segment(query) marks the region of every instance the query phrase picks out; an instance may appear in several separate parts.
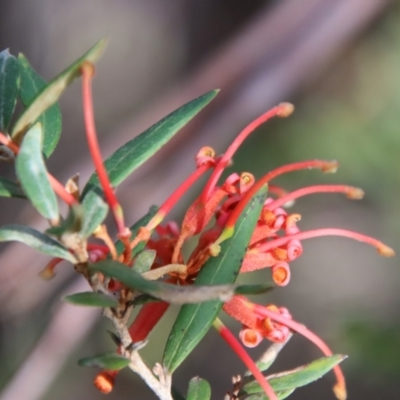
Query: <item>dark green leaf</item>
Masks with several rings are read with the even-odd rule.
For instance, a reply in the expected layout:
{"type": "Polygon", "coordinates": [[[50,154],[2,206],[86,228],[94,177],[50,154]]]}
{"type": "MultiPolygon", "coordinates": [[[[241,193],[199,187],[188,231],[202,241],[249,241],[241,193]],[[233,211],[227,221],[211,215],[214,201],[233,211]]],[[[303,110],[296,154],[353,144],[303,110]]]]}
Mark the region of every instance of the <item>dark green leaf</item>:
{"type": "Polygon", "coordinates": [[[271,283],[266,283],[268,284],[258,284],[244,285],[240,285],[235,288],[235,294],[250,295],[252,295],[264,293],[272,289],[275,285],[271,283]]]}
{"type": "Polygon", "coordinates": [[[211,388],[208,382],[205,380],[199,377],[195,377],[190,380],[189,385],[187,396],[187,400],[209,400],[211,397],[211,388]]]}
{"type": "MultiPolygon", "coordinates": [[[[240,399],[243,400],[269,400],[269,397],[264,394],[266,393],[256,393],[258,394],[254,394],[247,396],[241,396],[240,399]]],[[[279,400],[285,399],[294,392],[295,389],[290,389],[288,390],[287,390],[275,392],[279,400]]]]}
{"type": "Polygon", "coordinates": [[[233,296],[235,287],[229,284],[221,285],[212,285],[180,286],[146,279],[125,265],[116,261],[110,260],[103,260],[89,266],[90,271],[100,272],[119,281],[131,289],[139,291],[169,303],[178,304],[203,302],[218,299],[222,301],[227,301],[233,296]]]}
{"type": "Polygon", "coordinates": [[[172,385],[171,392],[171,393],[173,400],[186,400],[186,398],[173,386],[172,385]]]}
{"type": "MultiPolygon", "coordinates": [[[[210,258],[200,271],[195,283],[195,285],[224,284],[233,283],[238,275],[247,247],[249,241],[252,235],[267,194],[267,190],[264,186],[252,199],[244,210],[235,227],[234,233],[232,237],[221,244],[221,250],[218,256],[210,258]]],[[[223,305],[220,301],[212,301],[206,303],[193,305],[189,304],[182,306],[171,332],[165,348],[164,357],[164,365],[170,372],[174,371],[200,341],[208,331],[223,305]]]]}
{"type": "MultiPolygon", "coordinates": [[[[179,108],[121,147],[104,162],[112,185],[117,186],[164,145],[184,126],[204,107],[215,97],[218,92],[217,90],[213,90],[193,100],[179,108]]],[[[83,191],[83,196],[85,196],[88,190],[99,185],[97,174],[94,172],[83,191]]]]}
{"type": "Polygon", "coordinates": [[[17,59],[9,53],[8,48],[0,53],[0,131],[4,132],[7,131],[15,106],[18,94],[19,76],[19,68],[17,59]]]}
{"type": "Polygon", "coordinates": [[[83,358],[78,361],[78,365],[82,366],[91,367],[97,367],[108,370],[119,370],[126,367],[130,364],[130,360],[126,358],[121,355],[114,353],[106,353],[91,357],[83,358]]]}
{"type": "MultiPolygon", "coordinates": [[[[140,228],[146,226],[151,219],[157,212],[159,207],[154,205],[150,207],[150,208],[147,214],[146,214],[130,227],[131,232],[131,236],[130,240],[132,241],[137,235],[140,228]]],[[[134,257],[141,251],[142,251],[146,243],[141,241],[132,251],[132,257],[134,257]]],[[[124,249],[123,243],[119,239],[115,244],[118,255],[122,253],[124,249]]],[[[85,197],[85,198],[91,194],[89,192],[85,197]]]]}
{"type": "Polygon", "coordinates": [[[84,198],[81,204],[83,209],[83,224],[81,232],[82,237],[86,238],[90,236],[97,227],[103,222],[106,217],[108,213],[109,208],[108,204],[104,201],[102,196],[99,191],[93,190],[84,198]]]}
{"type": "MultiPolygon", "coordinates": [[[[60,108],[57,103],[50,107],[37,118],[37,122],[41,122],[43,129],[43,152],[46,157],[49,157],[54,150],[59,140],[62,127],[62,121],[60,108]]],[[[18,59],[20,70],[21,83],[20,84],[20,97],[25,108],[29,107],[37,94],[46,86],[46,82],[39,76],[31,66],[26,58],[23,54],[19,54],[18,59]]]]}
{"type": "Polygon", "coordinates": [[[0,241],[19,241],[40,252],[55,257],[62,258],[71,262],[72,263],[76,263],[77,261],[73,255],[64,247],[58,242],[46,235],[29,227],[14,224],[12,225],[6,225],[0,228],[0,241]]]}
{"type": "Polygon", "coordinates": [[[26,198],[25,194],[24,193],[18,184],[5,178],[1,177],[0,178],[0,196],[3,197],[13,197],[26,198]]]}
{"type": "MultiPolygon", "coordinates": [[[[282,391],[289,390],[304,386],[319,379],[348,356],[342,355],[333,355],[331,356],[318,359],[308,364],[290,371],[267,377],[269,383],[275,391],[282,391]]],[[[264,392],[257,381],[253,381],[244,385],[240,393],[244,393],[251,394],[264,392]]]]}
{"type": "Polygon", "coordinates": [[[99,307],[103,308],[110,307],[115,307],[119,304],[117,300],[107,295],[102,293],[92,292],[81,292],[83,293],[78,293],[66,296],[62,299],[65,301],[77,305],[93,307],[99,307]]]}
{"type": "Polygon", "coordinates": [[[153,302],[160,302],[160,300],[155,298],[155,297],[147,295],[148,294],[141,294],[129,302],[129,305],[135,306],[142,305],[153,302]]]}
{"type": "Polygon", "coordinates": [[[34,206],[43,217],[56,222],[59,218],[57,199],[49,181],[41,150],[42,146],[42,133],[41,124],[37,123],[28,131],[23,141],[19,152],[16,158],[16,173],[27,196],[34,206]]]}
{"type": "Polygon", "coordinates": [[[100,56],[103,51],[105,44],[105,40],[101,40],[80,58],[62,72],[39,91],[19,118],[12,130],[12,138],[15,143],[20,143],[25,133],[29,128],[49,107],[56,103],[63,92],[66,88],[74,79],[80,75],[81,66],[86,62],[94,63],[100,56]]]}

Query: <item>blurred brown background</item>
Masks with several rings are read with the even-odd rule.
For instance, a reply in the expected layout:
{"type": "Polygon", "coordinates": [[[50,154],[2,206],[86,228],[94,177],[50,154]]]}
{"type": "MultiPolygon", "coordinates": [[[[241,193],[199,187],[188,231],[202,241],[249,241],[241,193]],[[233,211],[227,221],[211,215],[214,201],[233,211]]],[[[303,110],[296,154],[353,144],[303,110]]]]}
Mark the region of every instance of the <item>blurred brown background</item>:
{"type": "MultiPolygon", "coordinates": [[[[343,183],[362,187],[368,195],[361,202],[352,202],[340,196],[316,196],[299,200],[294,209],[302,214],[301,229],[332,226],[355,230],[377,237],[399,251],[400,117],[400,3],[386,0],[278,0],[227,1],[91,0],[2,0],[0,7],[0,50],[9,47],[12,54],[23,52],[42,76],[49,80],[102,37],[110,38],[108,49],[98,65],[94,91],[98,130],[105,156],[175,108],[214,87],[223,89],[217,99],[206,109],[160,153],[138,171],[117,191],[130,223],[135,221],[152,204],[159,204],[193,168],[193,156],[202,145],[211,145],[221,153],[241,128],[267,108],[283,100],[296,103],[296,113],[287,120],[276,120],[260,129],[245,144],[235,159],[235,168],[261,175],[268,170],[285,163],[312,158],[337,159],[342,166],[335,176],[325,176],[315,172],[300,172],[279,180],[289,190],[318,182],[343,183]]],[[[351,354],[344,364],[350,399],[400,399],[399,258],[383,259],[367,246],[336,237],[304,242],[304,255],[293,264],[291,285],[266,296],[264,300],[288,307],[296,320],[301,321],[327,341],[335,352],[351,354]]],[[[43,282],[36,276],[47,260],[23,245],[1,245],[0,264],[0,383],[2,400],[102,399],[90,382],[96,372],[75,365],[80,357],[114,349],[106,331],[110,326],[98,318],[98,312],[59,303],[61,295],[87,289],[65,264],[52,282],[43,282]]],[[[73,84],[62,97],[63,139],[47,165],[62,182],[79,170],[83,183],[93,171],[84,140],[79,83],[73,84]]],[[[230,386],[230,376],[243,372],[243,365],[215,332],[211,332],[176,373],[176,386],[185,393],[189,378],[198,374],[211,382],[214,399],[221,399],[230,386]]],[[[294,337],[282,354],[274,369],[292,368],[321,355],[301,337],[294,337]]],[[[0,199],[1,223],[23,222],[42,229],[46,225],[25,203],[0,199]]],[[[155,398],[132,373],[123,371],[109,399],[151,399],[155,398]]],[[[159,359],[176,310],[166,317],[151,337],[151,345],[143,351],[151,364],[159,359]]],[[[331,375],[294,393],[292,399],[333,399],[331,375]]],[[[269,271],[248,276],[249,281],[269,279],[269,271]]],[[[234,330],[238,326],[227,320],[234,330]]]]}

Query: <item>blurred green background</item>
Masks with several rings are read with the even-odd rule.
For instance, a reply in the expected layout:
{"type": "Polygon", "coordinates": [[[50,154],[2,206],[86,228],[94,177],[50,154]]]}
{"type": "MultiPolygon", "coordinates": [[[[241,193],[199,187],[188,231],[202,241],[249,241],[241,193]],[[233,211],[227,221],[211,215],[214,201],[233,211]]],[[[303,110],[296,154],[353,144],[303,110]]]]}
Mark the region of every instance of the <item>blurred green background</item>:
{"type": "MultiPolygon", "coordinates": [[[[169,96],[179,103],[181,93],[193,97],[215,86],[221,86],[221,95],[207,111],[148,167],[139,171],[119,194],[132,221],[145,211],[150,202],[160,203],[193,167],[191,163],[199,143],[214,146],[220,153],[244,125],[274,102],[286,100],[295,103],[296,111],[290,118],[274,120],[256,131],[245,143],[235,158],[234,170],[252,172],[259,178],[268,170],[290,162],[316,158],[338,160],[341,166],[335,175],[304,171],[281,177],[277,182],[289,190],[318,183],[343,183],[363,188],[367,194],[362,201],[351,201],[339,195],[317,195],[300,199],[291,210],[302,214],[301,230],[322,227],[342,227],[376,237],[399,251],[400,223],[399,201],[400,167],[400,4],[388,1],[304,1],[300,7],[295,1],[232,1],[176,2],[140,1],[85,1],[73,2],[7,0],[0,7],[0,48],[10,47],[12,53],[24,52],[39,72],[48,80],[101,37],[108,36],[111,40],[107,53],[99,65],[95,87],[97,123],[108,154],[133,133],[136,120],[149,125],[164,115],[169,96]],[[258,22],[279,26],[270,37],[260,33],[257,40],[265,42],[265,54],[238,53],[234,50],[258,22]],[[288,66],[282,54],[295,54],[308,39],[316,41],[313,52],[301,51],[288,66]],[[241,74],[233,75],[217,57],[230,51],[232,71],[244,64],[241,74]],[[323,30],[331,25],[330,36],[323,30]],[[334,15],[343,15],[333,23],[334,15]],[[325,42],[327,37],[340,39],[325,42]]],[[[348,383],[349,399],[400,399],[400,331],[399,260],[382,258],[369,246],[341,238],[321,238],[304,242],[304,253],[292,266],[292,280],[289,287],[278,289],[257,302],[272,302],[289,308],[293,316],[326,340],[334,351],[351,355],[343,364],[348,383]]],[[[51,343],[45,341],[36,358],[44,363],[54,354],[54,376],[37,384],[49,388],[35,394],[35,382],[24,378],[23,371],[43,335],[48,334],[59,308],[60,294],[74,285],[74,275],[64,267],[53,283],[37,283],[42,259],[30,259],[22,265],[2,246],[4,253],[0,266],[1,295],[0,320],[0,386],[5,388],[0,399],[103,399],[92,386],[94,371],[76,366],[76,359],[114,348],[105,330],[110,328],[106,321],[94,322],[97,315],[82,316],[82,325],[87,321],[88,332],[79,336],[80,328],[54,332],[51,343]],[[66,359],[60,355],[71,341],[74,349],[66,359]]],[[[199,375],[209,380],[213,388],[213,399],[221,398],[231,387],[230,378],[245,369],[215,332],[210,333],[177,372],[176,386],[184,392],[191,376],[199,375]]],[[[91,171],[84,144],[78,85],[74,85],[61,100],[64,116],[64,136],[55,156],[48,165],[63,178],[71,171],[71,150],[78,170],[84,169],[83,178],[91,171]]],[[[319,352],[302,338],[294,337],[281,354],[273,370],[292,368],[320,356],[319,352]]],[[[131,373],[124,370],[110,399],[154,399],[153,394],[131,373]]],[[[175,308],[160,324],[151,337],[151,345],[142,350],[150,364],[159,361],[168,332],[173,322],[175,308]]],[[[292,399],[331,398],[332,375],[296,392],[292,399]]],[[[31,209],[10,205],[5,198],[0,204],[3,222],[18,220],[40,225],[31,209]]],[[[247,275],[248,281],[269,280],[268,270],[247,275]]],[[[39,363],[29,366],[37,371],[45,367],[39,363]]],[[[225,318],[231,328],[237,331],[238,325],[225,318]]],[[[251,351],[255,357],[262,349],[251,351]]],[[[182,215],[183,207],[174,214],[182,215]]]]}

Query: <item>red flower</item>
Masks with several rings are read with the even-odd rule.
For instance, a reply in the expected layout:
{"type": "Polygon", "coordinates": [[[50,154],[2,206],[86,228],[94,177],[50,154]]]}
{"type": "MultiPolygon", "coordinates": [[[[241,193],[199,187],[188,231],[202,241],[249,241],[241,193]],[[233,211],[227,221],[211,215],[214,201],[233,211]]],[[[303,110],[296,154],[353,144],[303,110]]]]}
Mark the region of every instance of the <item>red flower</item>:
{"type": "MultiPolygon", "coordinates": [[[[283,103],[268,111],[245,128],[222,156],[216,158],[213,148],[202,148],[196,158],[197,168],[167,200],[148,224],[142,229],[130,245],[132,250],[140,241],[147,241],[146,247],[157,251],[157,258],[152,268],[158,268],[168,264],[186,264],[186,270],[170,273],[169,281],[173,283],[192,284],[202,267],[209,258],[218,254],[220,250],[220,244],[231,237],[234,231],[236,222],[251,198],[265,185],[269,185],[270,195],[266,200],[251,238],[239,273],[244,273],[264,268],[271,268],[272,278],[277,285],[284,286],[290,282],[290,263],[299,257],[303,253],[302,240],[320,236],[332,235],[348,237],[367,243],[375,247],[382,256],[394,256],[394,251],[378,240],[355,232],[334,228],[328,228],[302,232],[297,225],[302,217],[296,213],[290,214],[282,208],[302,196],[319,193],[342,193],[351,199],[359,199],[363,197],[363,191],[357,188],[341,185],[322,185],[305,187],[288,193],[283,189],[269,183],[276,177],[289,172],[306,169],[316,168],[326,172],[335,172],[339,164],[334,161],[312,160],[285,165],[270,172],[257,181],[252,174],[247,172],[230,174],[219,186],[218,181],[225,168],[229,165],[234,154],[245,138],[262,123],[274,116],[287,117],[293,110],[293,106],[287,103],[283,103]],[[200,195],[187,210],[180,228],[175,224],[160,225],[171,209],[183,195],[205,172],[212,167],[213,171],[200,195]],[[181,249],[186,240],[198,234],[199,238],[197,246],[185,262],[181,249]],[[158,236],[150,238],[154,228],[158,236]]],[[[239,336],[244,345],[251,347],[258,345],[263,338],[276,342],[284,342],[292,330],[300,333],[315,343],[327,355],[332,354],[328,347],[315,335],[293,320],[287,309],[270,305],[265,307],[248,302],[243,296],[236,296],[224,305],[223,310],[241,323],[243,327],[239,336]]],[[[129,330],[136,340],[140,331],[140,340],[144,339],[157,322],[149,313],[154,311],[151,306],[145,306],[129,330]]],[[[336,366],[337,383],[335,393],[339,399],[346,399],[346,393],[343,375],[336,366]]],[[[161,318],[168,305],[162,302],[156,318],[161,318]]],[[[244,352],[238,349],[238,344],[233,344],[230,334],[226,334],[234,349],[243,357],[244,352]]],[[[271,394],[265,381],[260,383],[271,394]]],[[[247,365],[250,359],[245,356],[247,365]]]]}

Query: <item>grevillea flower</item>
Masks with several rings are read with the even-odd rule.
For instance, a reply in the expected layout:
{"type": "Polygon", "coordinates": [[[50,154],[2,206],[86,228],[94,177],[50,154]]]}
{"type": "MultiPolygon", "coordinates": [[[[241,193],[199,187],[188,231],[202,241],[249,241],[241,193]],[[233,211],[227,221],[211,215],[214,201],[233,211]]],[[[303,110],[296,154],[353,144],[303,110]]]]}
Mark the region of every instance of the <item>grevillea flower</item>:
{"type": "MultiPolygon", "coordinates": [[[[269,267],[275,285],[284,286],[290,282],[290,264],[303,253],[302,240],[329,235],[344,236],[372,245],[383,256],[394,256],[394,251],[380,241],[356,232],[335,228],[326,228],[302,232],[298,224],[302,216],[297,213],[288,213],[283,207],[304,196],[320,193],[341,193],[352,199],[363,198],[363,191],[354,187],[342,185],[320,185],[306,187],[290,192],[270,183],[274,178],[289,172],[314,168],[326,172],[335,172],[338,166],[337,161],[310,160],[281,166],[266,174],[257,181],[250,172],[232,173],[222,183],[218,183],[222,173],[231,163],[233,155],[247,136],[262,123],[274,116],[287,117],[293,110],[293,105],[284,102],[268,111],[245,128],[222,156],[216,157],[214,150],[208,147],[201,149],[196,158],[196,169],[166,201],[155,215],[130,243],[131,250],[144,240],[147,249],[156,250],[157,254],[152,269],[178,263],[186,267],[168,272],[168,282],[188,285],[194,282],[198,273],[207,260],[219,253],[221,243],[232,236],[236,222],[249,201],[262,186],[269,184],[270,195],[265,202],[250,240],[239,273],[245,273],[269,267]],[[209,170],[213,170],[200,195],[188,209],[180,226],[173,222],[162,224],[171,209],[195,182],[209,170]],[[197,246],[187,258],[183,257],[182,248],[185,242],[195,235],[199,235],[197,246]]],[[[292,331],[298,332],[312,341],[327,355],[332,354],[328,347],[315,335],[294,320],[286,308],[273,305],[262,306],[251,303],[243,296],[236,296],[223,306],[224,311],[243,325],[239,337],[245,346],[254,347],[265,338],[274,342],[285,342],[292,331]]],[[[168,303],[145,304],[129,329],[133,342],[144,340],[168,307],[168,303]]],[[[337,383],[335,387],[336,396],[340,399],[346,399],[345,383],[340,369],[336,366],[337,383]]],[[[117,372],[102,372],[97,378],[96,384],[99,388],[106,378],[107,392],[117,372]]],[[[105,249],[94,247],[90,249],[91,258],[102,257],[105,249]]],[[[274,398],[264,381],[261,386],[274,398]]],[[[127,257],[124,262],[131,266],[132,261],[127,257]]],[[[120,223],[120,238],[124,229],[120,223]]]]}

